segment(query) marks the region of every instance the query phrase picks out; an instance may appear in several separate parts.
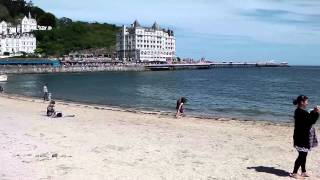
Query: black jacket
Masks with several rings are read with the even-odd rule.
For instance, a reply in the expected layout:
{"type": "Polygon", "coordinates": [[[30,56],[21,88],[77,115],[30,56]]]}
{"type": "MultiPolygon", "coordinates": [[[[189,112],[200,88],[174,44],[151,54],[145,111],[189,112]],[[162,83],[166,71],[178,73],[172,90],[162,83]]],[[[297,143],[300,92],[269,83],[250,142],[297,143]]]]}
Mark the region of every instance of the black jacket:
{"type": "Polygon", "coordinates": [[[293,136],[294,142],[294,146],[302,147],[310,149],[310,145],[309,136],[310,130],[313,124],[315,124],[319,116],[319,113],[314,111],[309,112],[300,108],[296,108],[294,116],[295,122],[294,134],[293,136]]]}

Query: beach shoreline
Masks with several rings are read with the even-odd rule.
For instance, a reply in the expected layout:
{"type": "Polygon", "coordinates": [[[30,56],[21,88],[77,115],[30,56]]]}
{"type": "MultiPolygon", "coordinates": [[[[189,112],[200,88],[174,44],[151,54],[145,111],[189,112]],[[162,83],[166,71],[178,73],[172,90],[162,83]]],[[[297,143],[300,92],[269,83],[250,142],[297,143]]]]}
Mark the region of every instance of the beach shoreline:
{"type": "MultiPolygon", "coordinates": [[[[57,101],[56,108],[66,114],[75,114],[75,117],[53,118],[46,117],[45,110],[48,102],[39,99],[5,94],[0,96],[0,111],[1,115],[0,126],[0,158],[4,163],[0,167],[0,177],[6,179],[160,179],[289,179],[288,174],[292,169],[297,154],[292,144],[293,123],[277,123],[257,121],[239,121],[225,118],[213,120],[188,117],[177,119],[171,116],[158,114],[125,111],[69,102],[57,101]]],[[[318,171],[320,153],[317,147],[308,158],[308,168],[315,179],[320,178],[318,171]]]]}
{"type": "MultiPolygon", "coordinates": [[[[115,106],[103,104],[99,104],[88,102],[83,102],[71,100],[54,98],[55,101],[61,104],[66,104],[74,106],[87,106],[91,108],[104,110],[108,110],[124,112],[128,112],[142,114],[150,114],[157,115],[166,116],[169,118],[175,117],[176,112],[175,111],[157,110],[153,108],[148,110],[147,109],[143,107],[139,108],[135,107],[129,107],[115,106]]],[[[288,125],[292,124],[293,121],[283,121],[267,120],[262,118],[242,117],[237,117],[233,115],[228,116],[220,114],[215,115],[203,114],[202,115],[195,113],[187,112],[185,116],[185,117],[205,120],[227,121],[231,120],[238,121],[244,121],[242,122],[250,121],[254,121],[269,124],[269,123],[274,124],[279,124],[288,125]]],[[[43,102],[42,97],[32,96],[28,96],[19,94],[9,93],[3,93],[2,96],[5,97],[13,99],[17,99],[26,100],[33,101],[31,102],[39,101],[43,102]]]]}

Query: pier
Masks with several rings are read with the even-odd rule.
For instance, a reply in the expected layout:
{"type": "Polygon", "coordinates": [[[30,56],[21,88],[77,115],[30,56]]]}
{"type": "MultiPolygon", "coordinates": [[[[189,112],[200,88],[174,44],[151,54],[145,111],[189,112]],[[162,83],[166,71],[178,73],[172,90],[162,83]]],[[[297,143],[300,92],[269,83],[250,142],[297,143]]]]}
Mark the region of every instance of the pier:
{"type": "Polygon", "coordinates": [[[192,69],[202,69],[221,68],[233,68],[260,67],[288,67],[290,66],[286,63],[191,63],[189,64],[154,64],[145,66],[147,70],[155,71],[168,70],[173,70],[192,69]]]}
{"type": "Polygon", "coordinates": [[[80,61],[74,62],[69,61],[63,62],[63,61],[43,59],[44,60],[34,59],[25,60],[17,59],[7,59],[0,61],[0,73],[9,74],[39,73],[61,73],[84,72],[93,72],[116,71],[158,71],[175,70],[202,69],[225,68],[239,68],[262,67],[288,67],[288,63],[235,63],[231,62],[227,63],[210,63],[206,62],[194,63],[164,64],[155,64],[133,63],[127,63],[107,61],[80,61]]]}

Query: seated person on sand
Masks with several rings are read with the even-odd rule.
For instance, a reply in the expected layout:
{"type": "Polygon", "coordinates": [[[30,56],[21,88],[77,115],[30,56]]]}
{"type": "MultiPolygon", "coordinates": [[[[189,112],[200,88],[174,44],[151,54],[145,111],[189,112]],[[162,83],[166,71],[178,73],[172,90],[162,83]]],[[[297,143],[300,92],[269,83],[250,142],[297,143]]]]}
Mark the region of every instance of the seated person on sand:
{"type": "Polygon", "coordinates": [[[62,117],[62,113],[60,112],[55,111],[54,107],[55,105],[55,101],[53,100],[51,100],[47,108],[47,116],[50,117],[54,117],[52,118],[58,117],[62,117]]]}
{"type": "Polygon", "coordinates": [[[184,105],[187,101],[188,100],[184,97],[182,97],[177,100],[176,108],[177,112],[176,114],[176,118],[178,118],[182,116],[184,116],[184,105]]]}

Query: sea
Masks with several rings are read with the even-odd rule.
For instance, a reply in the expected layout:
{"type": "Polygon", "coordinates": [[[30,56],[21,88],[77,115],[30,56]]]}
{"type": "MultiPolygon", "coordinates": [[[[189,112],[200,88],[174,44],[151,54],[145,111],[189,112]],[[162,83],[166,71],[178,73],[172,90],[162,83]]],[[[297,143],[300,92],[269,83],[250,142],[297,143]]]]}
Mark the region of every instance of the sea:
{"type": "Polygon", "coordinates": [[[299,95],[302,94],[309,96],[309,104],[310,108],[320,103],[320,67],[306,66],[293,66],[289,67],[267,67],[245,68],[216,68],[204,70],[156,71],[144,72],[103,72],[81,73],[41,74],[9,74],[7,82],[1,82],[0,85],[4,87],[6,93],[42,98],[42,86],[47,83],[48,89],[54,99],[109,106],[140,111],[147,111],[164,113],[173,115],[175,111],[176,102],[179,97],[186,97],[188,101],[185,106],[185,112],[187,116],[191,116],[203,118],[212,118],[223,117],[234,118],[242,120],[259,120],[277,122],[292,122],[295,108],[291,101],[299,95]]]}

